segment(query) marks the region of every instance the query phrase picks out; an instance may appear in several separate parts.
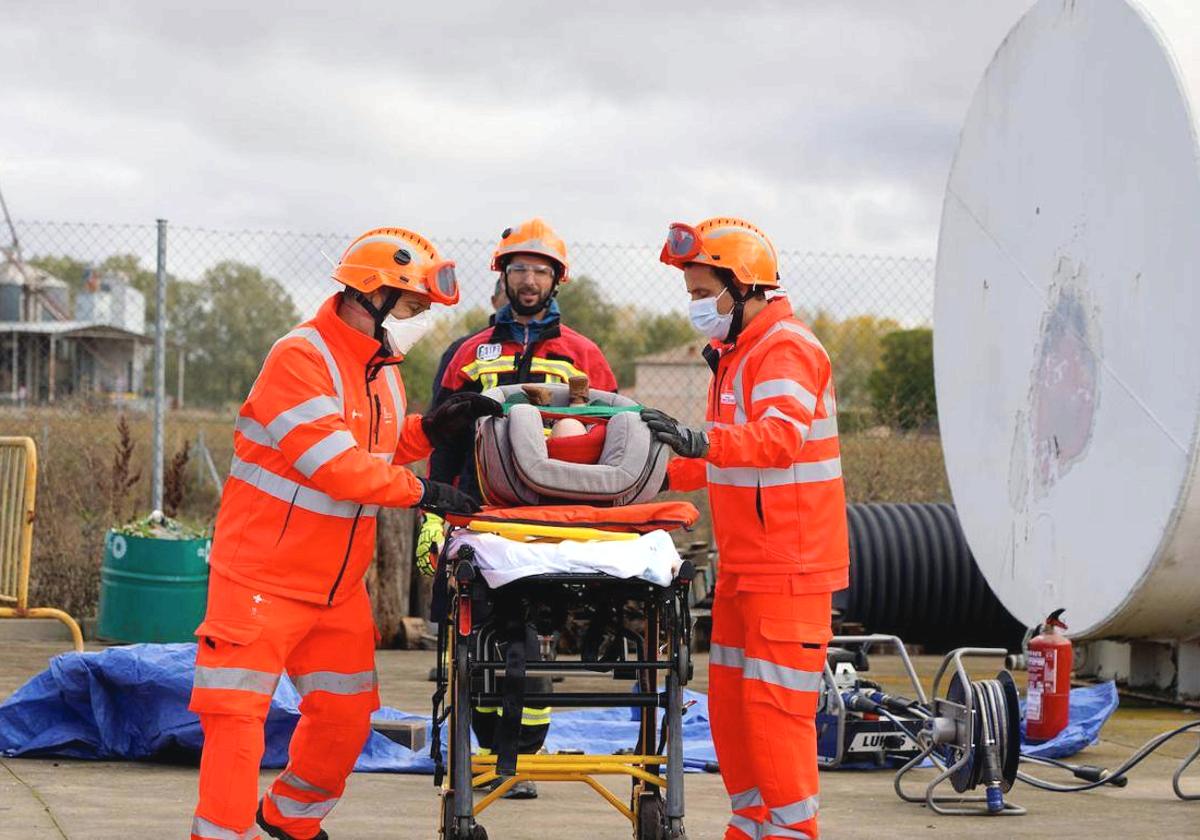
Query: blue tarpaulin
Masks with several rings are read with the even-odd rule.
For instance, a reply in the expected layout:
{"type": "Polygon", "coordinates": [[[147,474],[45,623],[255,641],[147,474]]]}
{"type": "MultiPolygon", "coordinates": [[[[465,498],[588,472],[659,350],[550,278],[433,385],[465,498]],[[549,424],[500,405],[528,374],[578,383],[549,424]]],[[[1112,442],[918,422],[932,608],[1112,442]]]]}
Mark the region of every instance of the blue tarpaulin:
{"type": "MultiPolygon", "coordinates": [[[[195,659],[195,644],[142,644],[86,653],[66,653],[52,659],[49,668],[29,681],[0,706],[0,753],[10,756],[37,756],[105,760],[177,759],[198,756],[203,740],[197,717],[187,710],[195,659]]],[[[635,746],[638,728],[628,708],[563,710],[554,715],[546,746],[550,751],[573,750],[606,755],[635,746]]],[[[1112,682],[1071,691],[1071,724],[1054,740],[1038,745],[1023,745],[1023,752],[1058,759],[1072,755],[1096,741],[1101,727],[1117,706],[1117,692],[1112,682]]],[[[285,677],[274,694],[266,725],[265,768],[286,765],[288,744],[298,719],[299,696],[285,677]]],[[[432,773],[434,764],[425,752],[415,753],[373,732],[355,766],[358,771],[432,773]]],[[[691,703],[684,718],[684,755],[687,768],[697,771],[716,759],[709,727],[707,697],[687,691],[684,699],[691,703]]],[[[429,717],[384,708],[375,713],[380,719],[429,721],[429,717]]]]}
{"type": "MultiPolygon", "coordinates": [[[[197,717],[187,709],[193,679],[195,644],[142,644],[86,653],[66,653],[52,659],[49,668],[26,683],[0,707],[0,753],[10,756],[33,756],[104,760],[178,759],[198,756],[204,738],[197,717]]],[[[582,709],[556,713],[546,744],[550,750],[572,749],[605,754],[634,747],[638,731],[628,709],[582,709]]],[[[299,717],[299,696],[286,677],[281,680],[273,698],[267,720],[263,767],[281,767],[286,765],[288,744],[299,717]]],[[[355,766],[357,771],[433,773],[433,763],[426,751],[415,753],[373,732],[355,766]]],[[[685,763],[698,770],[715,757],[709,731],[706,696],[689,692],[686,699],[694,701],[685,718],[685,763]]],[[[428,726],[429,718],[384,707],[374,717],[395,720],[424,720],[428,726]]]]}
{"type": "Polygon", "coordinates": [[[1115,684],[1111,682],[1071,689],[1069,699],[1069,725],[1054,738],[1039,744],[1030,744],[1025,741],[1024,701],[1022,701],[1022,720],[1021,725],[1022,753],[1038,757],[1062,759],[1074,755],[1097,741],[1101,728],[1118,707],[1119,699],[1115,684]]]}

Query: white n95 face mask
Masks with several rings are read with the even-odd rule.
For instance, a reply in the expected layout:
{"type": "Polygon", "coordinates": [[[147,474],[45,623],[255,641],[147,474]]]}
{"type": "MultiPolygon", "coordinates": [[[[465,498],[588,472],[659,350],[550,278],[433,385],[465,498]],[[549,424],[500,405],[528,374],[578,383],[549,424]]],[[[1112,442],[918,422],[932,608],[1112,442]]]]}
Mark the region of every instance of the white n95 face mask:
{"type": "Polygon", "coordinates": [[[733,311],[723,315],[718,312],[717,303],[729,290],[725,290],[715,298],[708,298],[690,302],[689,307],[689,318],[694,328],[702,334],[718,341],[722,341],[727,337],[732,324],[733,316],[733,311]]]}
{"type": "Polygon", "coordinates": [[[431,329],[434,323],[433,316],[431,310],[426,310],[410,318],[400,319],[390,317],[385,321],[384,326],[389,346],[393,353],[404,355],[431,329]]]}

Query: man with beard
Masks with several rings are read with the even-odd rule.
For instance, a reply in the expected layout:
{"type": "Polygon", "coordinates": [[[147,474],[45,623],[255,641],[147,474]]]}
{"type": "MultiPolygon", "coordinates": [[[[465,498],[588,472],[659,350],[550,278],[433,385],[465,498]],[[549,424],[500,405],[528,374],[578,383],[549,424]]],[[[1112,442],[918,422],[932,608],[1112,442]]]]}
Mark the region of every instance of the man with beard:
{"type": "MultiPolygon", "coordinates": [[[[590,339],[562,324],[556,296],[560,284],[569,283],[569,265],[565,242],[539,217],[504,230],[492,257],[491,269],[498,272],[508,303],[497,311],[493,324],[463,342],[450,361],[436,390],[432,409],[459,394],[484,391],[502,385],[534,383],[566,383],[571,376],[587,375],[593,389],[616,392],[617,383],[611,368],[598,346],[590,339]]],[[[476,478],[473,449],[461,447],[436,447],[431,459],[430,480],[453,484],[478,501],[481,496],[476,478]]],[[[549,728],[550,708],[523,708],[518,747],[520,754],[534,754],[541,748],[549,728]]],[[[473,727],[483,753],[495,750],[501,715],[500,707],[474,709],[473,727]]],[[[427,515],[418,544],[418,567],[430,575],[429,547],[438,542],[444,524],[437,517],[427,515]]],[[[530,799],[538,796],[533,782],[522,782],[510,789],[505,798],[530,799]]],[[[529,658],[538,658],[537,649],[528,652],[529,658]]]]}

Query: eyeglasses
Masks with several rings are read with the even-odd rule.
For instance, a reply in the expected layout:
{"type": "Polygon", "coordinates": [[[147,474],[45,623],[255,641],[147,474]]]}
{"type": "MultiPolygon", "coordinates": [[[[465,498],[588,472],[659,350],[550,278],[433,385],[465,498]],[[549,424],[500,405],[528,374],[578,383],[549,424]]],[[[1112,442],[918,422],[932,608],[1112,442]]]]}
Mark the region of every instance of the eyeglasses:
{"type": "Polygon", "coordinates": [[[540,280],[552,279],[555,273],[553,267],[538,265],[533,265],[522,263],[512,263],[505,267],[505,273],[507,277],[519,277],[528,274],[532,275],[540,280]]]}

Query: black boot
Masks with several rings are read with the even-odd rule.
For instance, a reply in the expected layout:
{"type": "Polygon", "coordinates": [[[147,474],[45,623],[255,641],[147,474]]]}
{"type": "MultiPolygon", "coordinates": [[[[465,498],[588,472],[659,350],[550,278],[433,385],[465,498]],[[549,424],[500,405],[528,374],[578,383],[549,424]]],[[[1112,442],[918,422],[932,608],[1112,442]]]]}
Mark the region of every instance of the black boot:
{"type": "MultiPolygon", "coordinates": [[[[264,817],[262,801],[260,800],[256,818],[258,826],[270,836],[276,840],[309,840],[308,838],[297,838],[289,834],[281,828],[269,824],[264,817]]],[[[311,840],[329,840],[328,834],[322,829],[311,840]]]]}

